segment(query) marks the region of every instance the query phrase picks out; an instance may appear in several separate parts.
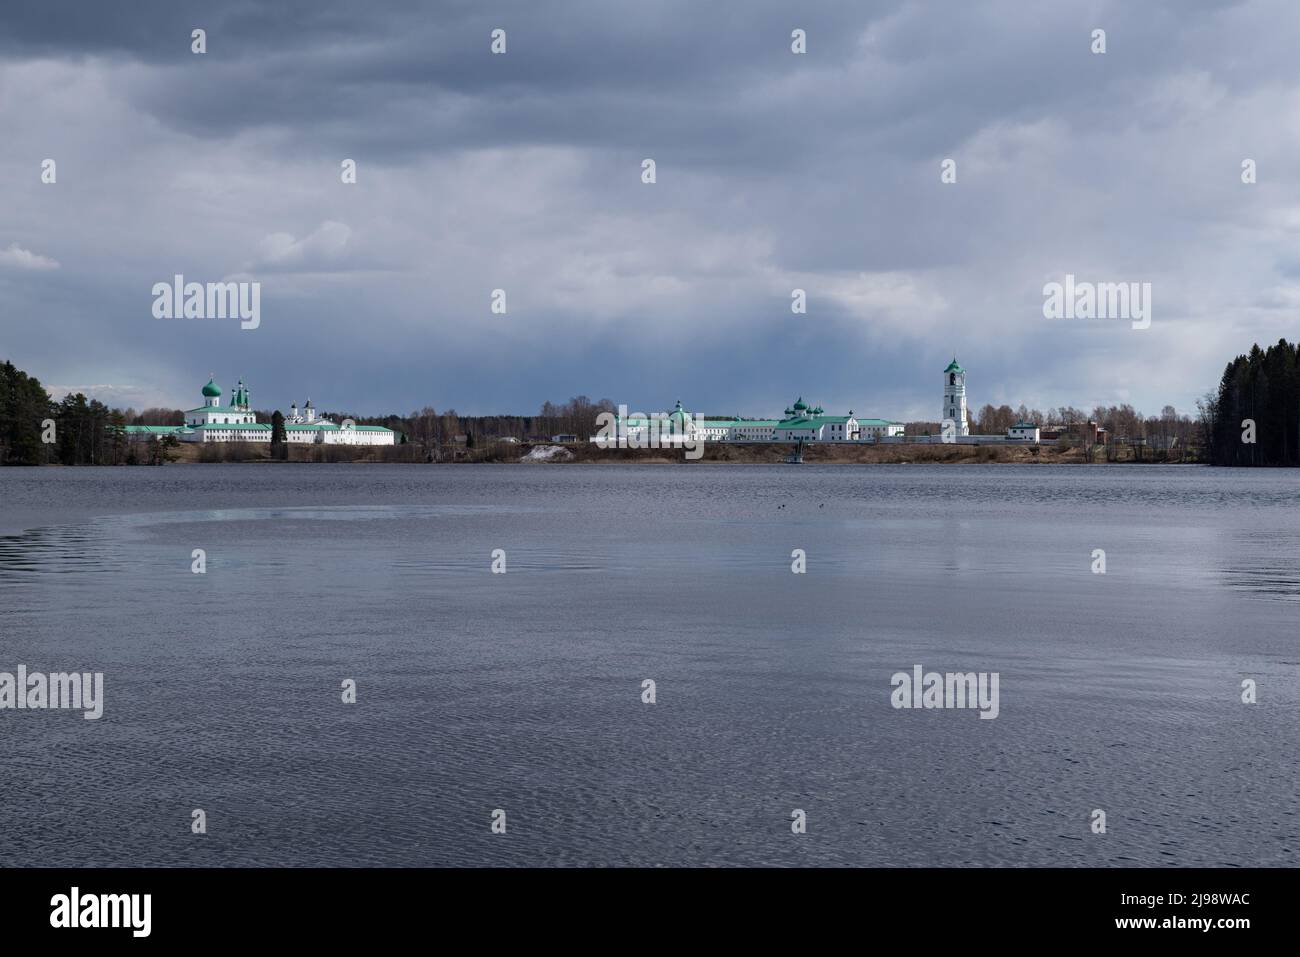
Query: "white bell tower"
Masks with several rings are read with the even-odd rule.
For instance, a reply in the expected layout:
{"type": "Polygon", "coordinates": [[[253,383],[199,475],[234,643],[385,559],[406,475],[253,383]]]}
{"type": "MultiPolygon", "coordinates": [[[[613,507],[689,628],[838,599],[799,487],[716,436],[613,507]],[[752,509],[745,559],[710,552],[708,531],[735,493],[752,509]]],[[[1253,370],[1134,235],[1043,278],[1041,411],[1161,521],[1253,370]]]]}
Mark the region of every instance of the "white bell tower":
{"type": "Polygon", "coordinates": [[[944,371],[944,398],[941,420],[952,419],[956,425],[956,436],[966,436],[970,435],[967,417],[967,405],[965,381],[965,371],[953,356],[953,360],[944,371]]]}

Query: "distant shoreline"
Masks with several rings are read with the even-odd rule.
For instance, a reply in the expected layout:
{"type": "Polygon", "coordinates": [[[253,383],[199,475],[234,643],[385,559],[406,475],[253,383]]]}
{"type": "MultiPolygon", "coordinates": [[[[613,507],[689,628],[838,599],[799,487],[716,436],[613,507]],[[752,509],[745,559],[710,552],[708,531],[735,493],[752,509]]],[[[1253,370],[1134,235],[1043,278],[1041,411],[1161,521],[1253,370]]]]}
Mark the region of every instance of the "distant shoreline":
{"type": "MultiPolygon", "coordinates": [[[[174,465],[283,462],[299,464],[511,464],[544,465],[621,463],[626,464],[784,464],[795,447],[787,443],[703,443],[698,459],[688,459],[681,449],[601,449],[593,443],[513,443],[482,440],[474,446],[441,447],[435,451],[413,444],[385,447],[319,445],[289,446],[286,460],[274,459],[268,446],[262,443],[188,443],[175,450],[174,465]],[[535,449],[556,449],[555,455],[543,461],[528,461],[528,454],[535,449]]],[[[803,464],[1185,464],[1200,464],[1196,457],[1182,458],[1181,449],[1170,453],[1147,449],[1097,447],[1089,463],[1082,448],[1047,445],[936,443],[810,443],[803,445],[803,464]]]]}

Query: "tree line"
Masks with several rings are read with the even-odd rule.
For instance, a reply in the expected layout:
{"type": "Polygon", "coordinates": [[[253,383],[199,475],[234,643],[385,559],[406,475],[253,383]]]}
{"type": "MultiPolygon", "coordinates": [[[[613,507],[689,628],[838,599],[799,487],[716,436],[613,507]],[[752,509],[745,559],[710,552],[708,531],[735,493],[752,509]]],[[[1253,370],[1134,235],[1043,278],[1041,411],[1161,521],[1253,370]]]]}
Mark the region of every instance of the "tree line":
{"type": "MultiPolygon", "coordinates": [[[[1091,413],[1068,405],[1044,411],[1021,404],[1015,409],[1006,404],[997,407],[987,403],[977,412],[971,412],[969,425],[972,435],[1005,435],[1010,427],[1022,421],[1044,428],[1060,428],[1065,435],[1082,434],[1080,427],[1091,422],[1106,430],[1107,441],[1123,444],[1144,444],[1166,449],[1196,447],[1202,443],[1203,424],[1200,416],[1181,414],[1171,405],[1165,405],[1158,416],[1145,416],[1129,404],[1094,407],[1091,413]]],[[[941,422],[906,422],[905,431],[908,435],[940,434],[941,422]]]]}
{"type": "Polygon", "coordinates": [[[523,442],[548,439],[557,434],[571,434],[586,438],[598,431],[597,418],[602,412],[615,412],[615,406],[609,398],[594,401],[583,394],[562,403],[545,402],[536,416],[504,415],[471,416],[458,414],[453,408],[440,413],[428,405],[405,416],[392,415],[373,417],[356,416],[345,412],[326,413],[337,422],[349,417],[358,424],[385,426],[403,434],[406,440],[428,448],[449,446],[462,441],[471,446],[497,439],[511,438],[523,442]]]}
{"type": "MultiPolygon", "coordinates": [[[[7,361],[0,365],[0,465],[89,464],[104,465],[146,463],[169,459],[161,443],[131,443],[124,430],[125,425],[183,425],[184,411],[162,407],[114,409],[79,393],[55,402],[38,381],[7,361]]],[[[597,415],[616,409],[609,399],[594,401],[582,394],[562,403],[545,402],[536,416],[505,415],[463,416],[450,409],[440,413],[428,406],[407,415],[361,416],[343,411],[323,413],[335,421],[351,418],[358,425],[382,425],[399,433],[401,442],[412,442],[430,450],[463,443],[473,447],[496,439],[545,440],[556,434],[593,435],[597,430],[597,415]]],[[[285,458],[283,414],[276,410],[255,410],[256,421],[272,425],[272,457],[285,458]]]]}
{"type": "Polygon", "coordinates": [[[1202,417],[1205,422],[1208,457],[1212,464],[1230,466],[1300,466],[1300,344],[1290,344],[1283,338],[1265,350],[1255,344],[1248,354],[1238,356],[1226,366],[1217,390],[1206,395],[1201,404],[1202,417]]]}
{"type": "Polygon", "coordinates": [[[0,367],[0,464],[38,465],[54,462],[67,465],[86,464],[120,464],[126,461],[129,453],[124,414],[82,394],[69,395],[55,403],[38,381],[6,360],[0,367]]]}

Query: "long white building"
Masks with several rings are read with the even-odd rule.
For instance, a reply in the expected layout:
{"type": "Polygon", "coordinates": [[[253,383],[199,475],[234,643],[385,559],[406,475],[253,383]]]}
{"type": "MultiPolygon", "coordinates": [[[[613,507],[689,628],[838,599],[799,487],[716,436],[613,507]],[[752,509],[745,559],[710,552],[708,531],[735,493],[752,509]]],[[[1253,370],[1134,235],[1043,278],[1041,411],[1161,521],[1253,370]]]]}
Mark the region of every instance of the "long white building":
{"type": "Polygon", "coordinates": [[[810,407],[801,397],[785,411],[783,419],[706,419],[688,418],[679,399],[673,412],[651,416],[633,414],[619,421],[619,432],[635,443],[657,431],[661,440],[670,436],[699,438],[711,442],[848,442],[871,441],[880,436],[901,436],[904,431],[903,423],[890,420],[856,417],[851,409],[846,416],[827,415],[820,406],[810,407]]]}

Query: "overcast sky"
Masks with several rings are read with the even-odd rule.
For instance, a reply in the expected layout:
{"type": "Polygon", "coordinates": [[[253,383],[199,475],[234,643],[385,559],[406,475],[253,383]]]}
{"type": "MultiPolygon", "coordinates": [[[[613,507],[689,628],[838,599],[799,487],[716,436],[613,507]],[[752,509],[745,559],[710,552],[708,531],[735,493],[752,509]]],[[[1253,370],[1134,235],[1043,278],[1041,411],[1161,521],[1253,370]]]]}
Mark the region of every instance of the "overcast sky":
{"type": "Polygon", "coordinates": [[[1169,403],[1188,413],[1237,352],[1300,333],[1300,5],[1293,0],[1094,2],[569,2],[235,2],[3,0],[0,16],[0,358],[10,358],[58,394],[79,389],[116,405],[193,407],[210,372],[227,388],[242,374],[258,408],[287,408],[292,400],[369,415],[433,405],[466,413],[525,412],[581,392],[648,411],[683,404],[706,414],[777,414],[799,395],[832,411],[904,419],[939,419],[942,370],[955,352],[967,370],[971,406],[1133,403],[1150,414],[1169,403]],[[181,272],[190,281],[259,280],[261,328],[243,331],[236,320],[156,320],[151,287],[181,272]],[[1152,322],[1044,319],[1043,286],[1070,273],[1083,281],[1152,283],[1152,322]],[[807,290],[808,314],[791,314],[793,288],[807,290]],[[489,312],[492,289],[506,290],[507,315],[489,312]],[[192,29],[207,30],[207,54],[191,53],[192,29]],[[507,53],[490,53],[492,29],[506,29],[507,53]],[[791,53],[793,29],[807,31],[807,54],[791,53]],[[340,163],[356,160],[357,184],[341,183],[340,163]],[[41,183],[43,159],[57,161],[57,183],[41,183]],[[939,181],[944,159],[956,160],[957,183],[939,181]],[[641,183],[644,158],[656,160],[657,183],[641,183]],[[1257,162],[1257,184],[1242,184],[1245,158],[1257,162]],[[1106,30],[1106,53],[1091,53],[1095,28],[1106,30]]]}

